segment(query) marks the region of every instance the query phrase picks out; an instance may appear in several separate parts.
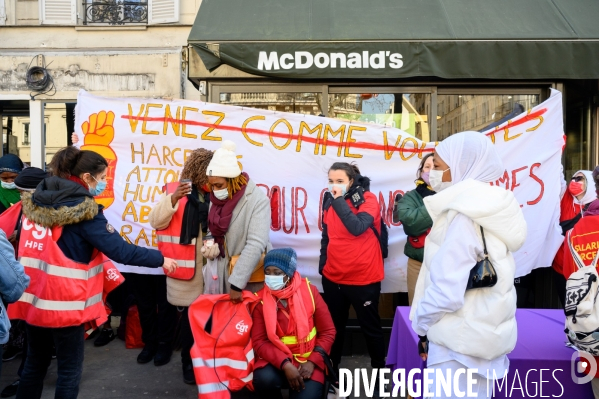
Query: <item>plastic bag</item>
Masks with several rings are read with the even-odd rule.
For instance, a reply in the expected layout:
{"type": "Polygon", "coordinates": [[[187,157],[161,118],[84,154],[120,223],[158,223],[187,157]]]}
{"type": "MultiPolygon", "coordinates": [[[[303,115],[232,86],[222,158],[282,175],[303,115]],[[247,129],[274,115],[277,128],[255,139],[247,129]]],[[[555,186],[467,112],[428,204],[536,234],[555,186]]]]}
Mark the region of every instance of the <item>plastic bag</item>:
{"type": "Polygon", "coordinates": [[[206,294],[220,294],[219,290],[220,288],[220,280],[218,274],[218,267],[217,260],[212,260],[208,259],[206,264],[203,269],[203,274],[206,294]]]}

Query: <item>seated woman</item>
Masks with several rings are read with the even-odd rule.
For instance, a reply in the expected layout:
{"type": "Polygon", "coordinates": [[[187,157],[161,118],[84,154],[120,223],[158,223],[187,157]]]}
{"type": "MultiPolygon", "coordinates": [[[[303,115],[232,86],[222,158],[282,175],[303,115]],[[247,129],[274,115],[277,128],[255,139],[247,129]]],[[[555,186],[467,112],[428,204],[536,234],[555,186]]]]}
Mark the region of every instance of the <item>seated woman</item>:
{"type": "Polygon", "coordinates": [[[256,358],[253,384],[259,398],[281,398],[281,389],[290,388],[289,399],[318,398],[323,396],[325,364],[321,354],[314,348],[321,347],[328,355],[335,339],[335,328],[327,306],[316,288],[296,272],[297,254],[292,248],[282,248],[269,251],[264,259],[265,275],[265,287],[257,294],[263,298],[254,310],[253,316],[252,339],[256,358]]]}

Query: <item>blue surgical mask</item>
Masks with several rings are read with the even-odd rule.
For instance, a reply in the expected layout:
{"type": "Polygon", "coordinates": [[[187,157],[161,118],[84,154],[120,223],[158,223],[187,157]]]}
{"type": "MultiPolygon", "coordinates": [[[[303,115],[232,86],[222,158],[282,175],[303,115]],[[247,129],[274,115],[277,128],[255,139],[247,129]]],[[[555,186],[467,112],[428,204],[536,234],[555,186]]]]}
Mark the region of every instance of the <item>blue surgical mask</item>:
{"type": "Polygon", "coordinates": [[[286,283],[285,284],[284,279],[285,275],[265,275],[265,283],[271,290],[276,291],[284,288],[286,283]]]}
{"type": "Polygon", "coordinates": [[[15,189],[17,188],[15,183],[14,182],[10,183],[7,183],[3,181],[1,183],[2,188],[10,190],[15,189]]]}
{"type": "Polygon", "coordinates": [[[329,192],[332,192],[333,188],[340,188],[342,191],[342,196],[344,196],[347,192],[347,186],[343,184],[329,184],[328,186],[329,192]]]}
{"type": "Polygon", "coordinates": [[[97,196],[101,194],[105,189],[107,185],[107,181],[98,181],[95,177],[91,176],[97,183],[96,187],[89,187],[89,191],[93,196],[97,196]]]}

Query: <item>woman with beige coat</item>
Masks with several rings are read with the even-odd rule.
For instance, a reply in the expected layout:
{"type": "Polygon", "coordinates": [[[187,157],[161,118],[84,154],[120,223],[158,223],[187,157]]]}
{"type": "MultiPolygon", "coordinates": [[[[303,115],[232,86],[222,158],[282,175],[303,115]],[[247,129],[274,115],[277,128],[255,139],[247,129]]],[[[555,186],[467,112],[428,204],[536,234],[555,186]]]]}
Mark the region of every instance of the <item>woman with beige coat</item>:
{"type": "Polygon", "coordinates": [[[211,190],[210,197],[210,209],[208,219],[208,231],[214,238],[214,245],[209,246],[205,245],[202,249],[205,257],[217,262],[219,293],[229,293],[232,301],[236,303],[241,302],[243,289],[256,292],[262,288],[264,279],[263,274],[261,279],[251,278],[257,267],[263,253],[271,249],[269,234],[271,222],[270,205],[268,198],[249,177],[247,173],[242,173],[235,151],[236,147],[232,141],[224,140],[221,148],[216,150],[206,170],[211,190]],[[236,256],[235,268],[230,267],[230,260],[236,256]]]}
{"type": "Polygon", "coordinates": [[[168,302],[182,309],[181,333],[182,349],[181,353],[184,383],[195,384],[195,379],[190,351],[194,342],[188,316],[188,308],[203,292],[203,281],[202,268],[205,261],[201,251],[203,239],[208,225],[207,221],[209,205],[209,197],[208,180],[206,176],[206,169],[213,155],[211,151],[201,148],[192,152],[185,163],[181,176],[181,180],[190,179],[192,184],[182,182],[172,194],[165,194],[149,214],[150,225],[158,231],[166,229],[177,212],[182,213],[183,219],[179,240],[180,244],[195,244],[195,269],[193,277],[188,280],[166,277],[168,302]],[[180,200],[185,197],[187,198],[185,209],[180,209],[180,200]]]}

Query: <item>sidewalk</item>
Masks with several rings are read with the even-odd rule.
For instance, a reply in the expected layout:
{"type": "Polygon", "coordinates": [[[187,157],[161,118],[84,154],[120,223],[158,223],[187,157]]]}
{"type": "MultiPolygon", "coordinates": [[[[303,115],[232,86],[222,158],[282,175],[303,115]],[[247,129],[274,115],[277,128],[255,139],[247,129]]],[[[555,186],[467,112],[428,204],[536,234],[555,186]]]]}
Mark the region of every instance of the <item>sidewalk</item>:
{"type": "MultiPolygon", "coordinates": [[[[85,348],[85,357],[79,395],[79,399],[95,399],[118,398],[139,399],[162,398],[197,399],[198,395],[196,386],[183,384],[180,355],[179,351],[174,352],[171,361],[166,365],[157,368],[152,362],[143,365],[137,364],[136,359],[141,349],[126,349],[123,341],[116,339],[105,347],[97,348],[93,346],[93,341],[86,341],[85,348]]],[[[0,390],[15,380],[21,358],[20,356],[13,360],[3,363],[0,381],[0,390]]],[[[53,360],[46,376],[42,399],[53,399],[56,380],[56,360],[53,360]]],[[[343,358],[343,366],[349,368],[367,367],[370,362],[368,357],[359,356],[343,358]]]]}

